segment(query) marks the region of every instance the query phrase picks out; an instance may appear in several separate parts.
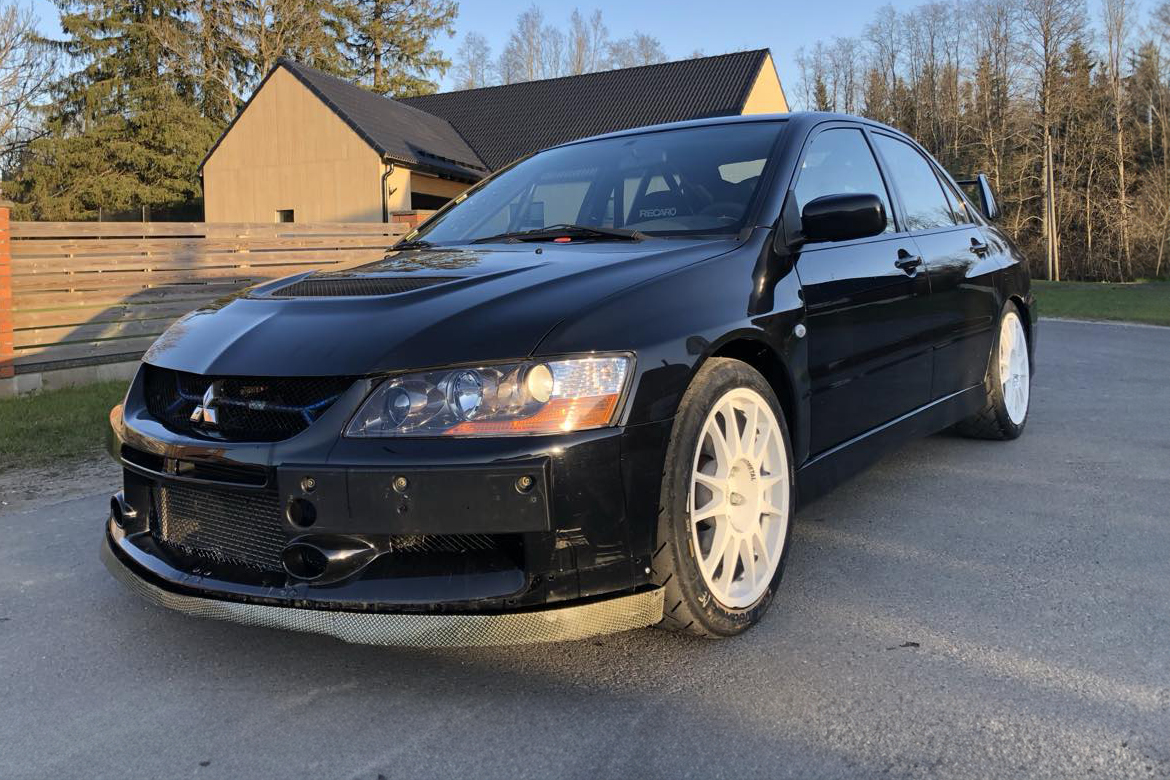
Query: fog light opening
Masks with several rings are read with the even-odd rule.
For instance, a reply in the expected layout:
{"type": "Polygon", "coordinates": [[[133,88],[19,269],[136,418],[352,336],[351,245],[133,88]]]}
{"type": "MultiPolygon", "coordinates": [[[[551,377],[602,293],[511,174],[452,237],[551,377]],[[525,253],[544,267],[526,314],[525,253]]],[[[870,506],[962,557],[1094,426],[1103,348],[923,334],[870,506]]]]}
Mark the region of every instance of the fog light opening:
{"type": "Polygon", "coordinates": [[[116,496],[110,498],[110,519],[114,522],[116,526],[120,528],[124,527],[124,517],[120,502],[116,496]]]}
{"type": "Polygon", "coordinates": [[[304,499],[298,498],[294,498],[289,501],[286,510],[286,517],[291,524],[299,528],[307,528],[312,526],[315,522],[317,518],[315,506],[310,502],[304,499]]]}

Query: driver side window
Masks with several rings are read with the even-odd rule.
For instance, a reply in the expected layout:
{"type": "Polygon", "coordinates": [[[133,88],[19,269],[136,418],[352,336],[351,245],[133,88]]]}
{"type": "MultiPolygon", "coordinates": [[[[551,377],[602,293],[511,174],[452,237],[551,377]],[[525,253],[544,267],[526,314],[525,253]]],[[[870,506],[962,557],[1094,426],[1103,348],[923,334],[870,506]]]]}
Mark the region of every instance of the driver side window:
{"type": "Polygon", "coordinates": [[[807,203],[822,196],[845,194],[874,194],[881,200],[887,217],[885,232],[894,232],[894,220],[888,193],[873,154],[861,130],[853,128],[834,128],[822,132],[815,137],[806,151],[794,192],[798,208],[802,212],[807,203]]]}

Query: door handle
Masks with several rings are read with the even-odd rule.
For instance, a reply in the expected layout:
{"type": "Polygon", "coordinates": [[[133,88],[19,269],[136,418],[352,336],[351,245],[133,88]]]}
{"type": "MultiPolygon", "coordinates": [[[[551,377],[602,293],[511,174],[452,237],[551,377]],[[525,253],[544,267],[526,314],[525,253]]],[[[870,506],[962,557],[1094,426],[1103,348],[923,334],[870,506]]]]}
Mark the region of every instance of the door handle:
{"type": "Polygon", "coordinates": [[[895,266],[904,272],[911,273],[924,262],[920,255],[913,255],[901,248],[898,253],[898,257],[895,262],[895,266]]]}
{"type": "Polygon", "coordinates": [[[990,250],[989,244],[982,242],[972,236],[971,241],[970,251],[981,257],[986,256],[990,250]]]}

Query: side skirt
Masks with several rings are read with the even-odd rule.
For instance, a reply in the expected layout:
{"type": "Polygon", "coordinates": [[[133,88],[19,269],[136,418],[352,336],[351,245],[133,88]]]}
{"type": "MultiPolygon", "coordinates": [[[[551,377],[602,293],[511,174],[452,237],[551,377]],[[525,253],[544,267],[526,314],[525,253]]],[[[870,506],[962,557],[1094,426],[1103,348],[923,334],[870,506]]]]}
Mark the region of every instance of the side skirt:
{"type": "Polygon", "coordinates": [[[945,429],[979,410],[983,401],[984,386],[977,385],[934,401],[815,456],[803,465],[796,473],[798,503],[803,505],[822,495],[839,483],[870,466],[889,450],[907,441],[929,435],[945,429]]]}

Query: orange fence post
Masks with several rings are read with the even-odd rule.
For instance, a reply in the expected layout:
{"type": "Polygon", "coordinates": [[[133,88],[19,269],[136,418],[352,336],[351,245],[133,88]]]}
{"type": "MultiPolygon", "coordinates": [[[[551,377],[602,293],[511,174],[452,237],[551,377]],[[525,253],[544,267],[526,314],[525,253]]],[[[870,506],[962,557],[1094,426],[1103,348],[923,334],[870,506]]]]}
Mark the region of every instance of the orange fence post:
{"type": "Polygon", "coordinates": [[[0,379],[10,378],[14,376],[14,367],[13,298],[11,280],[11,243],[9,211],[8,205],[0,205],[0,379]]]}

